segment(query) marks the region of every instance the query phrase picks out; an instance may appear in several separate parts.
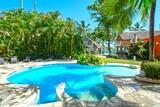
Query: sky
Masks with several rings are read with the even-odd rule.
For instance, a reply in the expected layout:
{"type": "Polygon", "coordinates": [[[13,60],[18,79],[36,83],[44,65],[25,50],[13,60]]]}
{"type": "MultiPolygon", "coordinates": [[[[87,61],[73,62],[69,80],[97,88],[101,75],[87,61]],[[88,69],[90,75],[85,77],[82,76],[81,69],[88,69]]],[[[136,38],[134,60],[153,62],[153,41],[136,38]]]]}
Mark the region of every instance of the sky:
{"type": "MultiPolygon", "coordinates": [[[[91,19],[89,12],[87,9],[87,6],[93,2],[95,0],[37,0],[37,10],[40,12],[56,11],[57,10],[63,15],[61,16],[65,18],[68,17],[72,18],[76,21],[80,21],[83,20],[90,24],[93,29],[96,25],[96,24],[93,19],[91,19]]],[[[20,6],[20,0],[0,0],[0,11],[15,9],[19,8],[20,6]]],[[[156,0],[158,1],[157,4],[156,17],[155,30],[160,29],[160,0],[156,0]]],[[[33,0],[24,0],[24,6],[25,10],[29,11],[33,10],[34,5],[33,4],[33,0]]],[[[140,19],[137,15],[136,18],[135,17],[134,22],[140,22],[140,19]]],[[[146,23],[146,29],[148,29],[148,23],[146,23]]]]}

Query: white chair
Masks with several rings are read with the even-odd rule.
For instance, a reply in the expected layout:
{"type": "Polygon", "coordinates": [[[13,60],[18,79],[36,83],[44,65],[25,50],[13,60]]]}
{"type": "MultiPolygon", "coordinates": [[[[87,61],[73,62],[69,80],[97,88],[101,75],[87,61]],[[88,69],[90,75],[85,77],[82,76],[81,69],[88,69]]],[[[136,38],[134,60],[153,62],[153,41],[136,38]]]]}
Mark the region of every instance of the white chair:
{"type": "Polygon", "coordinates": [[[26,62],[30,62],[31,61],[31,57],[29,56],[28,56],[22,61],[26,62]]]}
{"type": "Polygon", "coordinates": [[[17,56],[13,56],[12,58],[11,56],[11,63],[17,63],[18,61],[17,56]]]}
{"type": "Polygon", "coordinates": [[[0,57],[0,64],[4,64],[5,62],[4,58],[0,57]]]}

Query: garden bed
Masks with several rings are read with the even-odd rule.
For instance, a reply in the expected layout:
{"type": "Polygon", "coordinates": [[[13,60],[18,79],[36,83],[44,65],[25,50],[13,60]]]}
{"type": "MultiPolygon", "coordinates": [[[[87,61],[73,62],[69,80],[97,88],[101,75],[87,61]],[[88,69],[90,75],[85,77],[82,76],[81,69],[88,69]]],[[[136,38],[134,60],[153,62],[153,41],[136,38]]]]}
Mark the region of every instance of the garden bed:
{"type": "Polygon", "coordinates": [[[136,75],[135,80],[142,82],[154,84],[160,84],[160,80],[152,79],[144,77],[137,76],[136,75]]]}

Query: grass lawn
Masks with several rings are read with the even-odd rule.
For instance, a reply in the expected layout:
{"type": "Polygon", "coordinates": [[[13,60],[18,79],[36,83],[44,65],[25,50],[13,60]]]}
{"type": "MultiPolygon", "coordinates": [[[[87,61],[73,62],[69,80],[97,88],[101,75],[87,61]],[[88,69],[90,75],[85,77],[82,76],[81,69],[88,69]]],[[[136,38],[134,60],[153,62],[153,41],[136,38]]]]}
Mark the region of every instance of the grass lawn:
{"type": "Polygon", "coordinates": [[[137,61],[125,59],[117,59],[111,58],[107,58],[106,61],[108,63],[116,63],[129,64],[137,65],[141,65],[141,62],[143,61],[137,61]]]}

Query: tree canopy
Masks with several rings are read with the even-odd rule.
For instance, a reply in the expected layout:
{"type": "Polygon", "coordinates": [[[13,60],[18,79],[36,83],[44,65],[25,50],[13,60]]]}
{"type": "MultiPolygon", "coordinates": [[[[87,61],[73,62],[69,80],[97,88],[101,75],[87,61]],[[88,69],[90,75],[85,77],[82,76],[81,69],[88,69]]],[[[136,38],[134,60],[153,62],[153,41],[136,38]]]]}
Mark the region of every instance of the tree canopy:
{"type": "MultiPolygon", "coordinates": [[[[149,59],[152,60],[154,59],[154,21],[155,17],[156,1],[158,0],[96,0],[94,4],[94,5],[91,6],[97,9],[95,10],[98,10],[96,14],[98,13],[102,13],[100,14],[100,18],[98,16],[98,19],[105,19],[104,20],[100,22],[105,22],[109,19],[105,16],[108,16],[112,19],[110,20],[112,23],[114,28],[119,29],[117,30],[121,32],[123,31],[127,28],[129,28],[132,24],[134,16],[135,18],[136,13],[139,13],[141,16],[142,21],[146,21],[150,16],[149,25],[149,33],[150,37],[149,48],[150,48],[149,55],[150,56],[149,59]],[[96,5],[100,3],[101,5],[98,6],[96,5]]],[[[95,14],[94,12],[93,16],[95,14]]]]}
{"type": "Polygon", "coordinates": [[[88,6],[88,10],[90,11],[91,15],[91,17],[95,19],[96,22],[98,22],[98,26],[95,30],[93,34],[94,34],[94,38],[95,38],[101,39],[104,48],[105,41],[106,43],[107,41],[107,46],[109,54],[111,54],[111,42],[114,41],[115,38],[118,33],[118,29],[115,26],[116,22],[115,21],[116,15],[114,16],[107,15],[104,11],[103,6],[105,2],[105,0],[96,0],[94,3],[88,6]]]}
{"type": "Polygon", "coordinates": [[[34,59],[39,58],[49,58],[51,57],[56,58],[60,58],[74,56],[75,53],[80,52],[84,52],[84,42],[83,38],[84,36],[76,23],[76,22],[69,18],[65,20],[62,18],[59,12],[40,13],[21,11],[23,10],[15,10],[11,11],[7,11],[3,12],[1,17],[0,18],[0,56],[2,56],[6,58],[10,58],[12,56],[17,55],[19,59],[23,59],[27,56],[32,56],[30,57],[34,59]]]}

